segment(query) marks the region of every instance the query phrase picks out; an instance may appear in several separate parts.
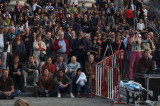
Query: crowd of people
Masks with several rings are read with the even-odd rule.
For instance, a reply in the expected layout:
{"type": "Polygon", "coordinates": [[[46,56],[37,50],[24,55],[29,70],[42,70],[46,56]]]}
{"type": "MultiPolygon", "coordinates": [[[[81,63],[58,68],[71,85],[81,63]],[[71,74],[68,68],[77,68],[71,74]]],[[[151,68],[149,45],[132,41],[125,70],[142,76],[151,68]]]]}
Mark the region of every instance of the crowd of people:
{"type": "Polygon", "coordinates": [[[123,72],[125,72],[125,62],[129,62],[130,66],[128,70],[130,80],[133,80],[133,68],[135,63],[139,63],[136,70],[141,73],[157,68],[158,70],[160,67],[160,37],[155,34],[157,30],[160,31],[160,21],[153,12],[149,14],[146,6],[140,0],[123,0],[124,2],[123,6],[116,3],[116,0],[97,0],[96,3],[93,3],[91,8],[87,8],[83,2],[81,7],[76,2],[65,0],[28,0],[22,7],[17,0],[15,7],[8,10],[6,8],[8,2],[5,0],[1,0],[0,9],[0,44],[1,66],[0,91],[0,96],[6,98],[12,98],[17,95],[31,82],[34,86],[38,86],[37,93],[42,96],[52,96],[57,93],[57,97],[61,97],[61,93],[69,93],[72,98],[74,97],[73,92],[77,92],[77,97],[81,98],[81,88],[84,87],[88,94],[87,98],[92,96],[90,88],[91,84],[91,80],[94,80],[95,74],[95,67],[96,63],[116,52],[120,50],[124,52],[123,67],[123,72]],[[144,50],[144,56],[141,56],[144,50]],[[21,89],[19,90],[13,90],[15,89],[21,89]]]}

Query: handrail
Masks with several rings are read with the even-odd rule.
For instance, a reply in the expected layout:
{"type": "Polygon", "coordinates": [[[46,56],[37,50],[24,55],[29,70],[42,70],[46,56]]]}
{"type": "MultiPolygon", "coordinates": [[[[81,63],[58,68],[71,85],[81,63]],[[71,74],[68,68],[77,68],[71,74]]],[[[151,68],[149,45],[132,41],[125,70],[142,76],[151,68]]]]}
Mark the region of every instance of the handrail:
{"type": "Polygon", "coordinates": [[[118,53],[119,53],[123,52],[120,50],[118,51],[117,51],[113,54],[108,57],[107,57],[101,61],[96,64],[98,65],[104,61],[110,58],[118,53]]]}

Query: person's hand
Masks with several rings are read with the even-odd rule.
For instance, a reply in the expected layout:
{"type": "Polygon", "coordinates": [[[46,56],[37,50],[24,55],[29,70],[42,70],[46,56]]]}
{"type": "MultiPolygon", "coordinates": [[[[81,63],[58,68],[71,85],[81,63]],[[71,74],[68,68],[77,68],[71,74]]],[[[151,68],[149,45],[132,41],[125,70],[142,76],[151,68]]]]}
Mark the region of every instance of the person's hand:
{"type": "Polygon", "coordinates": [[[34,69],[29,69],[29,71],[34,71],[34,69]]]}
{"type": "Polygon", "coordinates": [[[73,51],[70,47],[70,51],[72,52],[73,51]]]}
{"type": "Polygon", "coordinates": [[[25,41],[26,42],[30,39],[28,38],[26,38],[25,41]]]}
{"type": "Polygon", "coordinates": [[[83,49],[83,46],[80,46],[77,48],[82,49],[83,49]]]}
{"type": "Polygon", "coordinates": [[[21,72],[19,71],[18,70],[17,75],[21,75],[21,72]]]}
{"type": "Polygon", "coordinates": [[[46,44],[46,47],[49,47],[49,44],[46,44]]]}
{"type": "Polygon", "coordinates": [[[59,45],[59,48],[62,48],[62,45],[59,45]]]}
{"type": "Polygon", "coordinates": [[[87,55],[90,55],[90,52],[87,52],[87,55]]]}
{"type": "Polygon", "coordinates": [[[8,96],[12,95],[11,94],[11,92],[8,92],[8,96]]]}
{"type": "Polygon", "coordinates": [[[6,42],[6,45],[9,45],[9,42],[6,42]]]}
{"type": "Polygon", "coordinates": [[[48,93],[49,91],[50,90],[45,90],[45,93],[48,93]]]}

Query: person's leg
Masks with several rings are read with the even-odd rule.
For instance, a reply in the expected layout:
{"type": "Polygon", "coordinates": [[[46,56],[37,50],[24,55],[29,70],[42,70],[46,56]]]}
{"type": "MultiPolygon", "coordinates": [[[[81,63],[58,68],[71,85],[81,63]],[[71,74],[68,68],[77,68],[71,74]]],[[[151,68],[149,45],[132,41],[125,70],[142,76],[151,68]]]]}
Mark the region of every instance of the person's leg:
{"type": "Polygon", "coordinates": [[[136,52],[132,51],[130,57],[130,61],[129,74],[129,79],[132,79],[133,77],[133,68],[136,57],[136,53],[135,55],[136,52]]]}
{"type": "Polygon", "coordinates": [[[80,93],[81,91],[81,85],[79,83],[77,86],[77,92],[80,93]]]}
{"type": "Polygon", "coordinates": [[[7,96],[0,92],[0,98],[6,98],[7,96]]]}
{"type": "Polygon", "coordinates": [[[33,84],[36,84],[38,81],[39,71],[37,70],[35,70],[33,74],[34,78],[34,80],[33,84]]]}
{"type": "Polygon", "coordinates": [[[10,94],[12,95],[8,97],[9,99],[19,95],[21,92],[20,90],[16,90],[10,94]]]}
{"type": "Polygon", "coordinates": [[[7,52],[2,52],[1,55],[2,56],[1,59],[2,59],[1,62],[1,70],[6,69],[6,64],[7,56],[7,52]]]}
{"type": "Polygon", "coordinates": [[[87,91],[88,95],[89,93],[90,95],[91,91],[88,85],[86,83],[84,86],[86,91],[87,91]]]}
{"type": "Polygon", "coordinates": [[[41,88],[38,89],[38,94],[42,95],[43,96],[47,95],[46,94],[45,91],[41,88]]]}
{"type": "Polygon", "coordinates": [[[49,92],[49,96],[52,97],[55,93],[59,91],[58,88],[58,86],[54,86],[49,92]]]}
{"type": "Polygon", "coordinates": [[[28,85],[27,84],[27,76],[28,76],[27,72],[23,70],[22,72],[24,81],[24,86],[28,85]]]}

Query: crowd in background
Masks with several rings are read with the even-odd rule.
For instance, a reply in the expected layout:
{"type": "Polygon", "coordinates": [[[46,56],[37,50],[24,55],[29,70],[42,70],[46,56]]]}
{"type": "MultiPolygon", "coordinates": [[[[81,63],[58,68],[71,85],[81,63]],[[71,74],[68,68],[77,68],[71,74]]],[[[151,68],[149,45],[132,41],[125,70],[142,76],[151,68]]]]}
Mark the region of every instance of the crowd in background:
{"type": "MultiPolygon", "coordinates": [[[[92,97],[89,86],[94,78],[95,64],[108,56],[109,56],[117,51],[122,50],[124,54],[123,65],[123,71],[124,69],[125,59],[130,65],[128,71],[129,75],[129,79],[133,79],[133,70],[134,64],[140,62],[137,67],[137,71],[145,71],[154,69],[160,67],[160,38],[157,34],[157,31],[160,31],[160,21],[153,12],[149,14],[146,6],[142,1],[136,0],[121,0],[124,4],[118,4],[116,0],[97,0],[96,3],[93,3],[91,8],[87,8],[83,2],[82,6],[78,6],[77,0],[75,2],[67,0],[28,0],[23,6],[17,1],[15,6],[7,10],[7,6],[9,2],[5,0],[1,0],[0,9],[0,45],[1,63],[2,79],[8,74],[13,79],[12,83],[8,83],[12,86],[10,90],[14,91],[14,85],[19,87],[22,91],[22,86],[27,86],[27,80],[31,78],[33,79],[33,85],[35,86],[39,85],[39,89],[38,91],[41,95],[52,96],[56,91],[58,97],[61,97],[60,90],[69,92],[71,97],[74,97],[71,91],[77,91],[77,97],[81,97],[80,93],[82,85],[86,90],[89,97],[92,97]],[[144,56],[145,58],[141,57],[142,51],[145,51],[144,56]],[[10,73],[7,73],[6,69],[8,69],[10,73]]],[[[5,91],[1,85],[3,81],[0,81],[0,90],[5,91]]]]}

